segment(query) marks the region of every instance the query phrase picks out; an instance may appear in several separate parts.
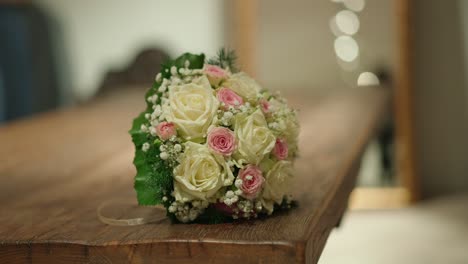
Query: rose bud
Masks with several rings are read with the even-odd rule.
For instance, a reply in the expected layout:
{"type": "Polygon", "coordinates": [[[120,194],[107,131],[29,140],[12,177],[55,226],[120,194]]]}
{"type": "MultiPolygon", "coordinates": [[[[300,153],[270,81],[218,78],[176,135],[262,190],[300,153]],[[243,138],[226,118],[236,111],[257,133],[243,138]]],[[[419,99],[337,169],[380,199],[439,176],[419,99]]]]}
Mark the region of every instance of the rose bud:
{"type": "Polygon", "coordinates": [[[228,77],[228,73],[223,69],[220,67],[215,65],[205,64],[203,71],[207,75],[208,79],[209,80],[211,85],[216,86],[218,86],[222,80],[226,79],[228,77]]]}
{"type": "Polygon", "coordinates": [[[167,140],[171,138],[172,136],[176,135],[176,129],[174,124],[170,122],[160,122],[156,127],[156,134],[163,140],[167,140]]]}

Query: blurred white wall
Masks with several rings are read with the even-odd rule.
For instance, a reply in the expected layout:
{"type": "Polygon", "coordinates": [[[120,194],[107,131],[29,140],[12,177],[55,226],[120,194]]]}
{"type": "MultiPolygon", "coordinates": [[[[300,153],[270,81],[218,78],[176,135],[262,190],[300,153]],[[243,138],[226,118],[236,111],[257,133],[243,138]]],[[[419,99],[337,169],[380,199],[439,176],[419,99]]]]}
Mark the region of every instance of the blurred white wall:
{"type": "Polygon", "coordinates": [[[160,0],[141,0],[137,1],[115,0],[36,0],[37,4],[61,25],[65,44],[65,54],[69,63],[71,84],[74,94],[81,99],[86,99],[94,94],[105,73],[112,68],[125,67],[144,47],[159,46],[167,50],[172,57],[186,51],[198,53],[202,52],[213,54],[222,46],[223,34],[223,14],[222,1],[210,0],[185,1],[181,0],[164,1],[160,0]]]}

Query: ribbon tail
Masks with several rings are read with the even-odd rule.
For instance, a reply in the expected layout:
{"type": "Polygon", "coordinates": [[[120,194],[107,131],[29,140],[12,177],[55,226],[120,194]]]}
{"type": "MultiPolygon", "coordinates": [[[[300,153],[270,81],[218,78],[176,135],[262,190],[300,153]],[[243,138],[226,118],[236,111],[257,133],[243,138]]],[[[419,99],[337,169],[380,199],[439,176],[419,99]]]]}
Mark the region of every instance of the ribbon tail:
{"type": "MultiPolygon", "coordinates": [[[[168,218],[164,215],[165,216],[158,215],[154,215],[146,217],[124,218],[116,218],[104,216],[102,213],[103,208],[107,206],[110,203],[103,202],[97,209],[97,214],[98,218],[102,223],[113,226],[134,226],[147,224],[152,223],[156,223],[164,220],[168,218]]],[[[163,210],[165,208],[158,206],[154,208],[157,209],[163,210]]]]}

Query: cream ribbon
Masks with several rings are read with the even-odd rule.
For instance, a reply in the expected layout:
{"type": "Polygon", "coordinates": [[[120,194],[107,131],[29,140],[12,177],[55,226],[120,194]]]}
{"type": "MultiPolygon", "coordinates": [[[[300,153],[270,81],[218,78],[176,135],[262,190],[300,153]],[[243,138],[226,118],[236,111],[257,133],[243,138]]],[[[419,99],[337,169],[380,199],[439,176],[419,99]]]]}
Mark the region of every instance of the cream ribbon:
{"type": "Polygon", "coordinates": [[[104,223],[108,225],[117,226],[131,226],[142,225],[152,223],[156,223],[167,219],[167,216],[165,216],[166,209],[162,205],[152,206],[147,206],[157,210],[161,210],[165,215],[156,214],[145,217],[141,217],[129,218],[126,219],[109,217],[103,215],[102,210],[112,202],[110,201],[106,201],[101,204],[97,209],[97,215],[99,220],[104,223]]]}

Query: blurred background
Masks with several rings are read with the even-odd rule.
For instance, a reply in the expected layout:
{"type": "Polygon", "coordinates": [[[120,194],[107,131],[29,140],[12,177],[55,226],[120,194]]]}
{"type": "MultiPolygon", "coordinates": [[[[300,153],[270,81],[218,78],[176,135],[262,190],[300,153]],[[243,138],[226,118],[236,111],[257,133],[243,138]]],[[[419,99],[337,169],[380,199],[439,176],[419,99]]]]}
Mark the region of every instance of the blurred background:
{"type": "Polygon", "coordinates": [[[375,86],[388,91],[391,101],[382,125],[365,152],[357,186],[350,199],[351,212],[346,216],[340,228],[333,232],[319,263],[468,263],[468,107],[468,88],[465,75],[468,68],[468,1],[460,0],[297,0],[293,1],[267,0],[218,1],[214,0],[182,1],[143,0],[136,2],[120,0],[35,0],[0,1],[0,123],[4,124],[49,110],[83,104],[127,86],[150,86],[161,62],[185,51],[213,55],[222,46],[236,49],[243,69],[254,76],[267,88],[286,92],[318,94],[340,89],[357,90],[364,86],[375,86]]]}

